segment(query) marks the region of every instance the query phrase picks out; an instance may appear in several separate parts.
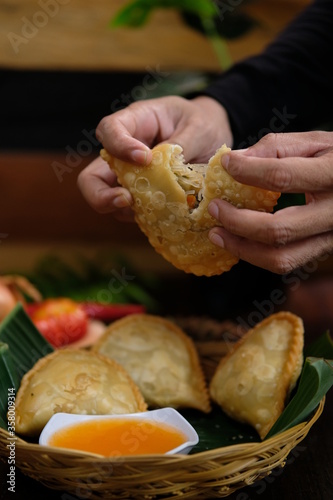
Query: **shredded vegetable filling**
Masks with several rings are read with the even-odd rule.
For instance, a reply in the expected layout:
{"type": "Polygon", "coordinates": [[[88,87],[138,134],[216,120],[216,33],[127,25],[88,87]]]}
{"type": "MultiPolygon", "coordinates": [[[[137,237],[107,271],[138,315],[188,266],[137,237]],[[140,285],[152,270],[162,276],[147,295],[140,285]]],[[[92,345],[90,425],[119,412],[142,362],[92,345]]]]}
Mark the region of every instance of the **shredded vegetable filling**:
{"type": "MultiPolygon", "coordinates": [[[[176,175],[178,184],[182,187],[185,192],[187,196],[187,202],[190,212],[199,206],[199,204],[202,199],[202,188],[205,175],[205,169],[206,165],[202,164],[195,164],[191,165],[187,164],[175,164],[174,165],[172,161],[170,166],[173,173],[176,175]]],[[[183,160],[182,155],[178,155],[176,160],[180,161],[183,160]]]]}

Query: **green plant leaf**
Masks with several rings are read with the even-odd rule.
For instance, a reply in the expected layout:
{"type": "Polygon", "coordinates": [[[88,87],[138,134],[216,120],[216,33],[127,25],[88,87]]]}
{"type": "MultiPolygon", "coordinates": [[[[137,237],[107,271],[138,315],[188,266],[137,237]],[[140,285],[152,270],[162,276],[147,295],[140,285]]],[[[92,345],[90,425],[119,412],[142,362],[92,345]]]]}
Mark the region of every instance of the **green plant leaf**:
{"type": "Polygon", "coordinates": [[[180,413],[188,420],[198,433],[199,439],[199,443],[192,449],[191,454],[205,451],[241,443],[260,442],[261,440],[255,429],[248,425],[239,422],[230,418],[215,404],[208,415],[198,411],[187,409],[179,409],[180,413]]]}
{"type": "Polygon", "coordinates": [[[8,398],[9,394],[15,395],[20,385],[21,379],[25,373],[31,369],[38,360],[47,354],[54,351],[53,347],[47,342],[37,329],[25,311],[21,303],[18,303],[15,307],[5,318],[0,325],[0,426],[7,430],[7,424],[8,398]]]}
{"type": "Polygon", "coordinates": [[[218,15],[218,10],[213,0],[135,0],[119,11],[113,18],[110,23],[110,28],[125,27],[137,28],[143,26],[148,20],[150,13],[157,8],[173,8],[179,10],[181,14],[188,13],[198,16],[204,31],[207,37],[210,41],[222,68],[227,69],[232,65],[232,61],[228,47],[224,40],[220,37],[217,29],[215,20],[218,15]]]}
{"type": "Polygon", "coordinates": [[[150,13],[153,8],[144,4],[148,3],[143,1],[138,0],[126,6],[118,12],[110,22],[110,27],[113,28],[124,27],[137,28],[143,26],[147,21],[150,13]]]}
{"type": "Polygon", "coordinates": [[[194,13],[202,17],[212,17],[216,15],[217,11],[215,4],[210,0],[140,0],[135,0],[127,5],[118,12],[110,22],[110,27],[114,28],[121,27],[128,27],[135,28],[143,26],[148,20],[149,16],[154,9],[161,8],[174,8],[194,13]]]}
{"type": "Polygon", "coordinates": [[[333,384],[333,360],[326,360],[322,358],[308,357],[305,361],[296,394],[289,403],[279,418],[275,423],[267,435],[265,439],[282,432],[306,420],[316,408],[321,400],[333,384]]]}
{"type": "Polygon", "coordinates": [[[6,423],[1,416],[0,414],[0,427],[6,430],[7,430],[7,425],[6,423]]]}
{"type": "Polygon", "coordinates": [[[0,325],[0,341],[7,344],[18,374],[20,378],[28,371],[30,370],[39,359],[54,351],[53,347],[45,339],[38,330],[24,309],[20,302],[15,307],[5,318],[0,325]]]}

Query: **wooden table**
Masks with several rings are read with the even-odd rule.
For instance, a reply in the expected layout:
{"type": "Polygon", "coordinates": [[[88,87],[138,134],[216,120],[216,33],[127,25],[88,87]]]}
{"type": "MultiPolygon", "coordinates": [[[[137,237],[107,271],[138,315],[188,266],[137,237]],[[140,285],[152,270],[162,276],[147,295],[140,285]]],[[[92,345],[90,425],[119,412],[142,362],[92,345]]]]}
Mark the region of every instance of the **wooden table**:
{"type": "MultiPolygon", "coordinates": [[[[139,29],[123,29],[111,30],[108,26],[110,19],[130,0],[40,0],[40,2],[25,0],[0,0],[0,67],[19,69],[107,71],[132,70],[144,70],[148,67],[187,71],[191,70],[212,71],[220,70],[220,66],[211,45],[203,35],[185,25],[177,11],[162,9],[155,11],[146,25],[139,29]]],[[[245,0],[230,2],[230,8],[250,14],[258,23],[247,35],[228,41],[228,47],[234,61],[261,51],[276,35],[310,0],[245,0]]]]}

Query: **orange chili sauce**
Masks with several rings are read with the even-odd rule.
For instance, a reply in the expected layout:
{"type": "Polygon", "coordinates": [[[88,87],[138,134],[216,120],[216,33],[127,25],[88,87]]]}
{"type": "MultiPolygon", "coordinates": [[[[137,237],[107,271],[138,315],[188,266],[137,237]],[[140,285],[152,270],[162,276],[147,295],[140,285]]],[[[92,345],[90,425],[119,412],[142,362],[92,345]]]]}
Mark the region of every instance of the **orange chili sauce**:
{"type": "Polygon", "coordinates": [[[48,444],[54,446],[95,453],[105,456],[118,456],[147,454],[158,453],[164,453],[183,444],[187,439],[185,435],[179,430],[165,424],[132,419],[128,420],[115,419],[113,420],[92,420],[70,425],[65,428],[58,431],[51,437],[48,444]]]}

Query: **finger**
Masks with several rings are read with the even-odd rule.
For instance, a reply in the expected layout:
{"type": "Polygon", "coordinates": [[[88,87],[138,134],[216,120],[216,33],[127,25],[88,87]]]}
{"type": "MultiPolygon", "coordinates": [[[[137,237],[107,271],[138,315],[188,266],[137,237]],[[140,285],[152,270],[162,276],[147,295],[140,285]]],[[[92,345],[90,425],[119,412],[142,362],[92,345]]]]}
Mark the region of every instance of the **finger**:
{"type": "Polygon", "coordinates": [[[98,157],[78,175],[78,186],[82,194],[90,206],[99,213],[110,213],[123,208],[130,207],[133,202],[131,195],[128,191],[117,184],[117,179],[115,175],[111,170],[106,162],[102,158],[98,157]]]}
{"type": "Polygon", "coordinates": [[[333,213],[332,200],[325,198],[319,201],[311,203],[307,205],[287,207],[276,212],[274,214],[263,212],[237,208],[225,201],[219,200],[215,200],[209,205],[208,209],[209,213],[219,221],[226,230],[233,234],[271,245],[286,245],[292,242],[326,232],[332,230],[332,218],[329,216],[333,213]]]}
{"type": "Polygon", "coordinates": [[[333,233],[331,232],[294,243],[287,246],[275,247],[233,235],[224,229],[220,228],[215,228],[210,231],[209,236],[211,242],[227,250],[240,259],[256,266],[278,274],[286,274],[304,265],[317,259],[322,260],[323,256],[327,256],[332,253],[333,245],[333,233]]]}
{"type": "Polygon", "coordinates": [[[233,153],[223,156],[222,161],[223,165],[233,178],[242,183],[278,192],[287,193],[302,193],[308,191],[320,191],[332,189],[333,183],[333,170],[331,166],[333,158],[333,153],[329,152],[325,156],[306,158],[297,157],[293,158],[261,158],[249,156],[245,154],[233,153]]]}
{"type": "Polygon", "coordinates": [[[96,131],[96,135],[99,141],[103,144],[104,148],[114,156],[125,161],[145,165],[151,161],[151,153],[150,148],[141,141],[150,142],[150,136],[154,135],[151,130],[152,128],[152,123],[148,123],[148,131],[146,128],[146,119],[142,118],[140,127],[139,125],[139,117],[133,112],[130,106],[127,109],[117,114],[104,117],[98,125],[96,131]],[[145,129],[147,134],[142,134],[145,129]]]}
{"type": "Polygon", "coordinates": [[[209,159],[221,145],[219,141],[214,144],[208,143],[208,141],[203,138],[200,130],[198,130],[197,126],[193,124],[187,124],[182,127],[179,126],[166,142],[174,144],[178,144],[182,147],[185,163],[195,162],[198,163],[207,163],[209,159]]]}
{"type": "Polygon", "coordinates": [[[173,106],[168,106],[170,122],[174,124],[174,130],[166,138],[168,142],[179,144],[183,149],[183,154],[186,162],[205,163],[213,156],[218,148],[224,143],[231,145],[233,141],[232,133],[230,127],[229,118],[225,109],[215,100],[206,96],[199,96],[191,100],[175,101],[173,106]]]}
{"type": "Polygon", "coordinates": [[[289,157],[295,157],[299,156],[304,157],[309,157],[314,156],[317,152],[332,146],[332,133],[323,131],[310,131],[312,132],[292,133],[287,133],[269,134],[252,146],[248,148],[244,154],[248,156],[280,158],[289,157]]]}

